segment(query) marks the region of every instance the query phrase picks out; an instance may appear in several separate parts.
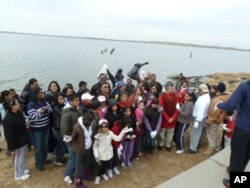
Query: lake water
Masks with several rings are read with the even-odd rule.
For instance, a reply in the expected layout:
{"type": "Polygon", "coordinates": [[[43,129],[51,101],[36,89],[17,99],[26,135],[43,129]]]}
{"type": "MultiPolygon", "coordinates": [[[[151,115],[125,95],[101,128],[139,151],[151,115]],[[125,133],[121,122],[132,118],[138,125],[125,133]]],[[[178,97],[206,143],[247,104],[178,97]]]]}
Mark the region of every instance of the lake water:
{"type": "Polygon", "coordinates": [[[124,75],[132,68],[135,63],[148,61],[149,65],[143,67],[143,70],[156,73],[159,81],[164,83],[167,76],[178,74],[182,72],[186,75],[202,75],[211,74],[217,72],[249,72],[250,68],[250,52],[246,52],[216,49],[201,48],[167,45],[123,42],[96,40],[74,38],[28,35],[0,33],[0,91],[5,89],[14,88],[20,92],[31,77],[37,78],[42,88],[46,90],[50,80],[57,80],[62,87],[68,82],[72,83],[76,89],[79,80],[84,80],[88,82],[89,87],[97,81],[97,74],[103,64],[107,64],[111,72],[115,73],[119,67],[123,68],[124,75]],[[114,47],[116,48],[112,56],[108,53],[101,54],[101,50],[106,48],[110,51],[114,47]],[[192,58],[190,58],[190,52],[192,52],[192,58]]]}

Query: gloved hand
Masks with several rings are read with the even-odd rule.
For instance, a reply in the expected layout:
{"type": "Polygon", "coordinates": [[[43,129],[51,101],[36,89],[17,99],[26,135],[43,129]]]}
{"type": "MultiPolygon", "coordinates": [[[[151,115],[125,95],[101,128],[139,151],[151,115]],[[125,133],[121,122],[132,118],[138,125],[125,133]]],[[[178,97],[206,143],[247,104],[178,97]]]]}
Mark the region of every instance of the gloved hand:
{"type": "Polygon", "coordinates": [[[72,137],[67,135],[64,135],[63,137],[63,141],[67,143],[71,142],[72,141],[72,137]]]}
{"type": "Polygon", "coordinates": [[[154,132],[153,130],[150,134],[152,140],[153,139],[156,137],[157,133],[156,129],[154,132]]]}
{"type": "Polygon", "coordinates": [[[193,125],[194,130],[195,129],[198,129],[199,125],[199,122],[197,121],[195,121],[193,125]]]}
{"type": "Polygon", "coordinates": [[[227,126],[226,128],[227,124],[223,124],[222,126],[223,130],[228,131],[228,129],[227,126]]]}
{"type": "Polygon", "coordinates": [[[102,134],[97,134],[93,137],[97,140],[99,140],[102,136],[102,134]]]}
{"type": "Polygon", "coordinates": [[[180,104],[178,102],[176,105],[176,108],[179,112],[180,108],[180,104]]]}
{"type": "Polygon", "coordinates": [[[122,153],[123,147],[121,143],[117,149],[117,153],[119,160],[122,156],[122,153]]]}
{"type": "Polygon", "coordinates": [[[126,127],[121,131],[124,133],[132,132],[134,130],[131,128],[126,127]]]}

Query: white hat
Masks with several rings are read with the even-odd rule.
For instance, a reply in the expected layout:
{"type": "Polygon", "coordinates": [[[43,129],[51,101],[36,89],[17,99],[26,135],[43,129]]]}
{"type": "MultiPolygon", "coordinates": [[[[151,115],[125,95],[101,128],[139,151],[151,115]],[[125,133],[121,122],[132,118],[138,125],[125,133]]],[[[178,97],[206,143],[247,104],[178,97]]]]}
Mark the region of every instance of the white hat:
{"type": "Polygon", "coordinates": [[[81,100],[91,100],[95,97],[93,96],[88,93],[84,93],[83,95],[82,93],[81,100]]]}
{"type": "Polygon", "coordinates": [[[101,95],[97,97],[97,100],[100,102],[105,102],[106,101],[106,97],[102,95],[101,95]]]}
{"type": "Polygon", "coordinates": [[[200,84],[199,89],[200,89],[204,92],[207,93],[205,92],[209,92],[208,86],[205,84],[200,84]]]}
{"type": "Polygon", "coordinates": [[[104,123],[108,124],[108,121],[105,119],[101,119],[100,121],[99,119],[98,125],[100,126],[104,123]]]}

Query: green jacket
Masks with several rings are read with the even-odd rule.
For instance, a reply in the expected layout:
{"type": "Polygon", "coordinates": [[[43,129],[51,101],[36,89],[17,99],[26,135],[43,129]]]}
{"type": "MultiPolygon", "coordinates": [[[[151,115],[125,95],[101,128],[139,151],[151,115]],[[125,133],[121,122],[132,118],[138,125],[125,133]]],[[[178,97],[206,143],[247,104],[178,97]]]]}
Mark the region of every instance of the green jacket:
{"type": "Polygon", "coordinates": [[[80,116],[80,115],[79,111],[73,108],[72,108],[69,104],[65,106],[62,112],[61,120],[60,125],[61,134],[62,136],[66,135],[71,136],[72,132],[73,132],[73,128],[74,124],[76,124],[78,119],[80,116]]]}

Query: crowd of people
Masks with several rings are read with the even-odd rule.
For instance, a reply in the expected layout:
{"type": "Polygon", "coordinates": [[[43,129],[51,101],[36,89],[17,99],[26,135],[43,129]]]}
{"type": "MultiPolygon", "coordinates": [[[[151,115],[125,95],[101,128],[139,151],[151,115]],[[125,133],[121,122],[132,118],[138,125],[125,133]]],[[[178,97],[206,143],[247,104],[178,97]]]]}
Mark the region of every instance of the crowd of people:
{"type": "Polygon", "coordinates": [[[102,179],[106,181],[112,178],[114,174],[120,175],[120,168],[132,168],[134,161],[145,155],[153,154],[155,149],[173,152],[174,147],[176,154],[188,153],[193,154],[197,153],[202,133],[206,134],[208,145],[203,155],[210,155],[226,146],[230,145],[231,136],[234,130],[237,112],[230,108],[230,113],[218,108],[218,104],[228,101],[229,95],[225,93],[226,87],[224,83],[220,82],[216,85],[210,86],[204,83],[199,85],[198,94],[190,90],[188,81],[182,74],[177,84],[169,80],[164,86],[157,80],[156,74],[150,73],[142,80],[137,80],[136,86],[132,84],[132,78],[125,79],[121,74],[117,77],[112,77],[111,72],[99,74],[98,82],[89,89],[86,81],[79,81],[78,90],[74,90],[73,85],[68,83],[61,89],[57,81],[51,81],[46,92],[40,88],[38,80],[34,78],[30,79],[19,96],[14,89],[2,90],[0,107],[1,113],[1,122],[4,128],[4,133],[7,144],[7,149],[6,153],[14,156],[15,180],[25,180],[30,177],[30,173],[25,164],[27,149],[34,147],[35,166],[38,171],[45,170],[44,165],[50,162],[47,158],[48,152],[54,153],[54,166],[64,166],[65,155],[67,159],[64,174],[64,182],[72,185],[74,176],[76,187],[81,188],[86,187],[82,180],[93,180],[95,184],[99,184],[102,179]],[[192,127],[188,149],[184,147],[184,134],[188,127],[192,127]],[[222,124],[223,132],[220,146],[217,141],[218,130],[222,124]],[[112,84],[107,80],[111,78],[112,84]]]}

